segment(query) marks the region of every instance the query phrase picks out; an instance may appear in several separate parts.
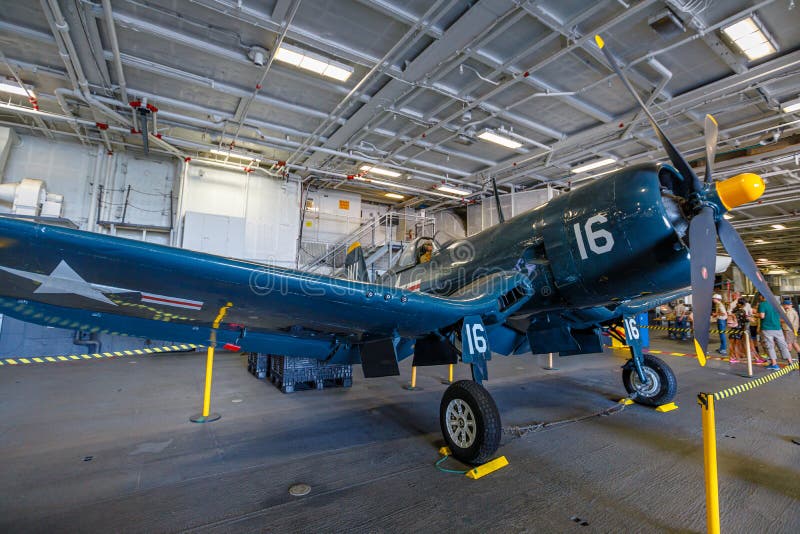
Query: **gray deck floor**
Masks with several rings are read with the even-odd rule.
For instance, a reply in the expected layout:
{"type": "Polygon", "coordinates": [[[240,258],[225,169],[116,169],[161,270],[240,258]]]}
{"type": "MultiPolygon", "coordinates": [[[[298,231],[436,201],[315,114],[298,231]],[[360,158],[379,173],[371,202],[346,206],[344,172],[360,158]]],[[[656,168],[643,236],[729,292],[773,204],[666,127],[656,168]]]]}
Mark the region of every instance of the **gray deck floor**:
{"type": "MultiPolygon", "coordinates": [[[[744,368],[713,360],[704,370],[689,358],[663,356],[679,376],[678,411],[662,414],[641,406],[512,439],[508,434],[500,451],[511,464],[479,481],[440,472],[433,467],[441,441],[437,416],[446,368],[420,368],[417,392],[402,389],[410,374],[410,362],[403,362],[401,377],[364,380],[356,366],[354,387],[281,394],[273,385],[248,375],[244,356],[220,353],[215,369],[212,407],[223,419],[209,424],[192,424],[187,419],[200,409],[205,359],[199,355],[175,354],[67,363],[0,367],[0,532],[161,532],[191,530],[230,532],[328,532],[466,531],[617,532],[704,531],[705,519],[701,420],[695,394],[746,382],[736,374],[744,368]],[[301,481],[313,487],[308,497],[291,497],[286,490],[301,481]]],[[[800,447],[790,440],[800,437],[800,376],[795,374],[718,404],[717,418],[722,526],[725,532],[800,532],[800,447]]],[[[572,419],[610,407],[625,394],[620,379],[621,353],[557,358],[558,371],[543,371],[544,357],[495,358],[488,387],[498,403],[505,425],[572,419]]],[[[653,348],[686,351],[688,346],[656,339],[653,348]]],[[[467,378],[468,367],[458,366],[455,378],[467,378]]]]}

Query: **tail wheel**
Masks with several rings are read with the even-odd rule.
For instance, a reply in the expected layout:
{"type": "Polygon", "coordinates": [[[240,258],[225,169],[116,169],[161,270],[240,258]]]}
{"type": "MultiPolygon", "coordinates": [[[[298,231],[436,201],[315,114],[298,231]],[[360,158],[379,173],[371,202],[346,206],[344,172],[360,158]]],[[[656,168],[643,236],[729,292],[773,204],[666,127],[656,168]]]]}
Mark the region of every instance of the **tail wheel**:
{"type": "Polygon", "coordinates": [[[443,396],[440,406],[440,423],[443,436],[454,457],[465,463],[475,465],[484,463],[490,459],[498,449],[501,436],[501,425],[499,413],[494,401],[486,389],[472,381],[465,380],[454,383],[448,387],[443,396]]]}
{"type": "Polygon", "coordinates": [[[642,365],[643,372],[647,380],[646,384],[641,381],[633,365],[625,366],[622,375],[624,386],[631,399],[640,404],[654,406],[670,403],[674,399],[677,389],[677,381],[674,373],[669,366],[660,359],[645,353],[642,365]]]}

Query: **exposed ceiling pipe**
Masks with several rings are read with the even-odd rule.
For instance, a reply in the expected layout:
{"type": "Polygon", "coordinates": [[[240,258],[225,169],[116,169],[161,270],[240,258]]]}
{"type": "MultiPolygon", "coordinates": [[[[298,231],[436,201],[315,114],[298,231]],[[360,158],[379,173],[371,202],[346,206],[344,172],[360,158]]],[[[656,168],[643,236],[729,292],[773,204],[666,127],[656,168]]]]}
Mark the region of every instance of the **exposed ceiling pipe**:
{"type": "MultiPolygon", "coordinates": [[[[717,30],[751,14],[759,9],[775,2],[775,0],[763,0],[763,1],[742,10],[713,25],[706,28],[703,32],[699,32],[674,43],[666,47],[649,52],[632,61],[629,61],[626,68],[630,69],[639,63],[643,62],[693,41],[701,37],[706,34],[717,30]]],[[[587,92],[600,85],[607,83],[611,80],[616,79],[616,75],[612,72],[611,74],[581,89],[582,92],[587,92]]]]}
{"type": "MultiPolygon", "coordinates": [[[[0,51],[0,58],[9,70],[15,80],[22,90],[24,91],[29,102],[33,105],[34,109],[38,109],[38,102],[35,95],[28,88],[23,82],[13,66],[10,63],[1,50],[0,51]]],[[[34,117],[34,121],[41,127],[44,134],[51,139],[53,139],[53,134],[44,122],[38,117],[34,117]]]]}
{"type": "Polygon", "coordinates": [[[127,91],[127,87],[121,61],[120,52],[110,0],[102,0],[103,15],[106,28],[108,32],[114,58],[114,64],[121,97],[124,102],[129,102],[127,91]]]}
{"type": "Polygon", "coordinates": [[[276,39],[267,63],[257,83],[251,96],[247,98],[244,104],[244,108],[238,121],[231,145],[235,144],[238,139],[242,126],[247,118],[250,108],[262,86],[263,83],[266,78],[275,59],[275,55],[282,44],[288,32],[292,22],[300,6],[301,0],[294,0],[288,12],[288,17],[283,24],[283,28],[276,39]]]}
{"type": "MultiPolygon", "coordinates": [[[[66,66],[72,80],[74,89],[86,95],[90,95],[89,85],[84,73],[75,48],[69,33],[69,27],[56,0],[41,0],[41,6],[53,33],[60,55],[66,66]]],[[[112,151],[111,142],[107,132],[101,128],[100,134],[108,151],[112,151]]],[[[93,109],[96,124],[101,122],[96,114],[93,109]]]]}
{"type": "MultiPolygon", "coordinates": [[[[54,93],[58,103],[63,113],[67,116],[72,119],[69,123],[70,126],[78,136],[82,144],[87,144],[87,143],[74,116],[69,108],[69,106],[66,101],[64,93],[67,92],[71,94],[71,90],[64,88],[57,88],[54,93]]],[[[111,150],[110,146],[106,146],[107,150],[111,150]]]]}
{"type": "MultiPolygon", "coordinates": [[[[420,37],[419,28],[428,24],[427,19],[433,15],[446,0],[437,0],[394,45],[359,81],[351,90],[337,105],[331,113],[331,117],[340,118],[352,96],[362,88],[376,73],[380,72],[401,47],[411,47],[420,37]]],[[[293,162],[307,147],[318,142],[319,138],[331,124],[329,119],[318,126],[310,136],[304,140],[300,147],[289,157],[287,161],[293,162]]],[[[450,0],[448,8],[455,4],[455,0],[450,0]]]]}

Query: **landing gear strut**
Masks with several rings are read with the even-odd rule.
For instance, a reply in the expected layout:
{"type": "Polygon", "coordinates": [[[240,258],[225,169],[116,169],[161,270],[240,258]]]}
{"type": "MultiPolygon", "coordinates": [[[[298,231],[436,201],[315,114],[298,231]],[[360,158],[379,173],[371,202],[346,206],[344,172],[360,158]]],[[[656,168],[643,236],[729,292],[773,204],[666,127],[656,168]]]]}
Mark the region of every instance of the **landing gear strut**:
{"type": "Polygon", "coordinates": [[[476,465],[484,463],[491,459],[499,447],[501,435],[501,422],[496,404],[486,389],[473,381],[463,380],[454,383],[448,387],[443,396],[440,406],[440,423],[443,436],[454,457],[464,463],[476,465]]]}

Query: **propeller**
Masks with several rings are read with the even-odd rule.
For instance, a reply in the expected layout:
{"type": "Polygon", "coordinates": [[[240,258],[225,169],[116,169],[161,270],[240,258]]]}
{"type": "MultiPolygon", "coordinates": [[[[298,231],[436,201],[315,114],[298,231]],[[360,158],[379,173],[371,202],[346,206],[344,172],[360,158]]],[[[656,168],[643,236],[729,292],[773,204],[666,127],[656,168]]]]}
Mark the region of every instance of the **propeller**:
{"type": "Polygon", "coordinates": [[[601,37],[597,34],[594,39],[610,65],[644,112],[674,167],[689,184],[689,191],[686,198],[690,212],[689,233],[690,264],[694,317],[693,336],[699,364],[706,365],[705,353],[708,345],[716,260],[716,248],[718,234],[725,249],[741,270],[787,323],[791,324],[758,269],[741,238],[731,224],[721,216],[731,209],[760,197],[764,190],[764,183],[760,176],[748,173],[738,175],[721,182],[714,182],[712,178],[713,166],[718,138],[718,124],[711,115],[705,115],[704,134],[706,158],[705,176],[702,182],[682,155],[666,136],[624,74],[601,37]]]}

